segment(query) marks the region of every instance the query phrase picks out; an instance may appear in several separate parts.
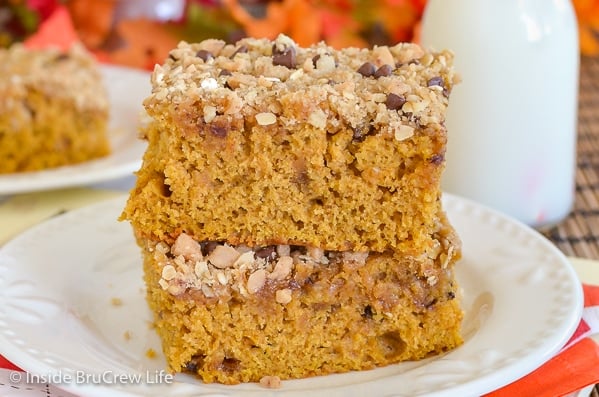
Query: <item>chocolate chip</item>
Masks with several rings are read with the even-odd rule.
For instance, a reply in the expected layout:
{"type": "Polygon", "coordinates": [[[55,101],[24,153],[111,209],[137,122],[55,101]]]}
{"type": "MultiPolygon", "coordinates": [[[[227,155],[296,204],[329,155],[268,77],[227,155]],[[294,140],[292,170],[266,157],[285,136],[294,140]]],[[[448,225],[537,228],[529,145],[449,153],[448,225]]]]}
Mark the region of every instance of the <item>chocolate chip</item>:
{"type": "Polygon", "coordinates": [[[365,140],[366,136],[370,135],[373,131],[373,127],[371,125],[367,124],[368,125],[363,125],[355,127],[352,127],[353,134],[352,137],[352,141],[357,142],[361,142],[365,140]]]}
{"type": "Polygon", "coordinates": [[[385,64],[378,68],[374,74],[375,79],[376,78],[389,76],[391,75],[393,71],[393,67],[391,65],[385,64]]]}
{"type": "Polygon", "coordinates": [[[215,241],[207,241],[200,243],[202,254],[205,256],[210,254],[216,247],[216,246],[220,245],[219,242],[215,241]]]}
{"type": "Polygon", "coordinates": [[[365,139],[365,135],[363,129],[363,127],[359,126],[357,127],[353,127],[352,130],[353,131],[352,140],[355,141],[361,142],[362,141],[365,139]]]}
{"type": "Polygon", "coordinates": [[[228,69],[224,69],[220,71],[219,76],[230,76],[232,75],[231,71],[227,70],[228,69]]]}
{"type": "Polygon", "coordinates": [[[55,59],[56,62],[64,61],[69,59],[70,57],[71,56],[67,53],[60,53],[55,59]]]}
{"type": "Polygon", "coordinates": [[[442,78],[443,77],[437,76],[428,80],[427,85],[428,87],[435,86],[439,86],[444,87],[444,82],[442,78]]]}
{"type": "Polygon", "coordinates": [[[406,99],[403,96],[391,93],[387,96],[386,102],[385,103],[388,109],[393,110],[397,110],[401,109],[404,104],[406,103],[406,99]]]}
{"type": "Polygon", "coordinates": [[[273,259],[275,255],[276,251],[276,247],[274,246],[267,246],[257,249],[255,252],[256,257],[266,259],[270,258],[273,259]]]}
{"type": "Polygon", "coordinates": [[[248,51],[248,47],[244,45],[242,45],[236,49],[234,53],[230,56],[231,59],[235,57],[237,54],[242,53],[247,53],[248,51]]]}
{"type": "Polygon", "coordinates": [[[206,356],[200,355],[193,355],[190,360],[185,366],[185,370],[193,373],[197,373],[198,369],[202,367],[205,357],[206,356]]]}
{"type": "Polygon", "coordinates": [[[294,47],[288,47],[283,50],[282,51],[276,48],[276,45],[273,45],[273,54],[272,56],[273,60],[273,64],[276,65],[284,66],[288,68],[292,69],[296,68],[296,51],[294,47]]]}
{"type": "Polygon", "coordinates": [[[211,124],[210,126],[210,130],[212,134],[220,138],[225,138],[227,135],[227,129],[222,126],[211,124]]]}
{"type": "Polygon", "coordinates": [[[434,154],[429,160],[429,162],[435,165],[439,165],[443,163],[444,159],[444,155],[442,154],[434,154]]]}
{"type": "Polygon", "coordinates": [[[453,291],[449,291],[447,294],[448,299],[451,300],[455,299],[455,293],[453,291]]]}
{"type": "Polygon", "coordinates": [[[217,368],[225,372],[230,373],[238,372],[241,368],[241,361],[237,359],[233,358],[227,358],[227,356],[217,368]]]}
{"type": "Polygon", "coordinates": [[[207,62],[209,60],[214,58],[213,54],[211,52],[204,50],[199,50],[196,54],[196,56],[203,60],[205,62],[207,62]]]}
{"type": "Polygon", "coordinates": [[[370,305],[368,305],[364,307],[364,310],[362,314],[362,317],[370,319],[373,317],[373,313],[372,308],[370,305]]]}
{"type": "Polygon", "coordinates": [[[429,309],[430,308],[435,305],[438,301],[437,298],[433,298],[433,299],[429,301],[424,303],[425,308],[429,309]]]}
{"type": "Polygon", "coordinates": [[[369,77],[374,75],[376,71],[376,69],[375,65],[369,62],[367,62],[360,66],[359,70],[358,68],[358,73],[365,77],[369,77]]]}
{"type": "Polygon", "coordinates": [[[313,66],[316,68],[317,66],[317,62],[320,58],[321,56],[322,55],[319,54],[315,55],[312,59],[313,66]]]}

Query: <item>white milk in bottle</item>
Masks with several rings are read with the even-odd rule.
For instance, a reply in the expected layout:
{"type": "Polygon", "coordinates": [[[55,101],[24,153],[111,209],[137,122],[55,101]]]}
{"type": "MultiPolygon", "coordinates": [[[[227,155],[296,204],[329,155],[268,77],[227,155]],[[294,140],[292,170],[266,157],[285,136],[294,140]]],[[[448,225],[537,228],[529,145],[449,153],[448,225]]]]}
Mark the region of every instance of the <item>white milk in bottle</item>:
{"type": "Polygon", "coordinates": [[[570,0],[429,0],[424,15],[422,29],[422,44],[429,49],[451,49],[455,54],[455,67],[463,81],[452,89],[446,123],[448,131],[447,166],[443,179],[443,190],[466,197],[495,208],[534,227],[544,227],[557,223],[567,215],[573,203],[574,190],[579,53],[576,19],[570,0]]]}

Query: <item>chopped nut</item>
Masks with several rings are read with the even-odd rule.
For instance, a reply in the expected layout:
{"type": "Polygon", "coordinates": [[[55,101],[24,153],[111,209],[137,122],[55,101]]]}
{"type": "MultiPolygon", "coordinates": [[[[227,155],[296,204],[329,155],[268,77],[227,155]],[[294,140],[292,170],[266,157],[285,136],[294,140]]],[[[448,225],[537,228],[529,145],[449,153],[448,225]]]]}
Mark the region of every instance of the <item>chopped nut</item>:
{"type": "Polygon", "coordinates": [[[218,83],[216,79],[212,78],[207,78],[200,83],[201,88],[212,90],[217,88],[218,87],[218,83]]]}
{"type": "Polygon", "coordinates": [[[177,272],[175,268],[171,265],[166,265],[162,270],[161,276],[163,280],[169,281],[173,279],[177,274],[177,272]]]}
{"type": "Polygon", "coordinates": [[[305,72],[301,69],[297,69],[289,76],[289,80],[295,80],[300,78],[304,73],[305,72]]]}
{"type": "Polygon", "coordinates": [[[379,66],[386,65],[394,65],[395,61],[391,52],[387,46],[378,46],[373,48],[372,52],[375,57],[375,65],[379,66]]]}
{"type": "Polygon", "coordinates": [[[218,282],[222,285],[227,285],[228,279],[225,273],[221,271],[220,271],[216,273],[216,274],[218,282]]]}
{"type": "Polygon", "coordinates": [[[277,376],[263,376],[260,380],[260,385],[267,388],[276,389],[281,387],[281,381],[279,377],[277,376]]]}
{"type": "Polygon", "coordinates": [[[194,271],[195,275],[199,278],[202,278],[204,274],[208,272],[209,271],[207,262],[205,261],[200,261],[195,264],[194,271]]]}
{"type": "Polygon", "coordinates": [[[216,116],[216,111],[217,111],[216,107],[212,106],[205,106],[203,110],[204,117],[204,121],[207,123],[210,123],[216,116]]]}
{"type": "Polygon", "coordinates": [[[176,256],[182,255],[186,260],[198,261],[203,259],[203,257],[200,244],[195,241],[192,237],[185,233],[181,233],[177,238],[171,248],[171,253],[176,256]]]}
{"type": "Polygon", "coordinates": [[[272,113],[268,112],[264,112],[262,113],[257,113],[255,117],[258,124],[263,126],[268,125],[270,125],[276,123],[276,116],[272,113]]]}
{"type": "Polygon", "coordinates": [[[291,272],[293,264],[293,259],[289,256],[282,256],[277,262],[274,269],[268,276],[271,279],[280,281],[286,278],[291,272]]]}
{"type": "Polygon", "coordinates": [[[307,250],[308,255],[314,259],[314,261],[319,262],[324,256],[324,250],[320,248],[316,247],[308,247],[307,250]]]}
{"type": "Polygon", "coordinates": [[[318,109],[310,114],[308,121],[310,124],[317,128],[324,128],[326,127],[327,119],[326,115],[322,110],[318,109]]]}
{"type": "Polygon", "coordinates": [[[277,253],[279,257],[288,256],[290,255],[290,246],[288,245],[278,245],[276,248],[277,253]]]}
{"type": "Polygon", "coordinates": [[[277,303],[284,304],[288,304],[292,299],[292,293],[291,289],[285,288],[287,289],[277,290],[275,293],[275,300],[277,303]]]}
{"type": "Polygon", "coordinates": [[[367,257],[368,259],[368,252],[344,252],[343,255],[343,261],[348,262],[355,262],[353,263],[364,265],[366,262],[367,257]]]}
{"type": "Polygon", "coordinates": [[[250,294],[254,294],[260,290],[264,286],[266,279],[266,271],[263,269],[259,269],[252,273],[248,278],[247,285],[247,289],[250,294]]]}
{"type": "Polygon", "coordinates": [[[167,291],[171,294],[175,296],[182,294],[184,291],[185,293],[185,287],[181,285],[177,284],[170,284],[167,289],[167,291]]]}
{"type": "Polygon", "coordinates": [[[238,268],[244,265],[248,265],[254,262],[254,257],[255,253],[252,251],[247,251],[240,255],[236,261],[233,266],[238,268]]]}
{"type": "Polygon", "coordinates": [[[401,141],[409,138],[413,136],[414,132],[414,128],[410,126],[405,125],[401,125],[395,132],[395,136],[394,134],[396,140],[401,141]]]}
{"type": "Polygon", "coordinates": [[[239,257],[240,255],[233,247],[225,245],[217,245],[213,251],[209,255],[207,259],[214,266],[221,269],[231,267],[239,257]]]}
{"type": "Polygon", "coordinates": [[[324,72],[326,72],[334,70],[337,65],[336,64],[335,59],[333,56],[326,54],[328,55],[323,55],[318,57],[314,62],[314,65],[317,70],[324,72]]]}

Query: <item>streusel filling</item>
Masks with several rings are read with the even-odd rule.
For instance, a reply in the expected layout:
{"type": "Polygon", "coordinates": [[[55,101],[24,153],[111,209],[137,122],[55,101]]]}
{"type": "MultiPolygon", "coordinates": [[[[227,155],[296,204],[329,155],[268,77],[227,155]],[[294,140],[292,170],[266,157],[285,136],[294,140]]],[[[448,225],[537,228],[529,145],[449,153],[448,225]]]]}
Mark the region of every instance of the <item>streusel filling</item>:
{"type": "MultiPolygon", "coordinates": [[[[291,301],[293,290],[301,287],[297,280],[299,275],[310,276],[318,266],[333,266],[339,264],[359,268],[366,263],[370,252],[336,251],[327,251],[319,248],[294,245],[272,245],[260,247],[232,246],[223,242],[208,241],[198,242],[186,233],[182,233],[171,246],[164,242],[148,245],[146,249],[152,253],[161,270],[160,287],[174,296],[186,295],[196,299],[212,301],[229,301],[234,294],[246,298],[266,292],[274,293],[275,301],[284,305],[291,301]]],[[[434,270],[433,263],[441,253],[441,242],[426,253],[431,265],[430,271],[423,269],[424,282],[432,287],[438,282],[439,270],[443,271],[453,255],[451,251],[441,259],[444,264],[441,269],[434,270]]]]}

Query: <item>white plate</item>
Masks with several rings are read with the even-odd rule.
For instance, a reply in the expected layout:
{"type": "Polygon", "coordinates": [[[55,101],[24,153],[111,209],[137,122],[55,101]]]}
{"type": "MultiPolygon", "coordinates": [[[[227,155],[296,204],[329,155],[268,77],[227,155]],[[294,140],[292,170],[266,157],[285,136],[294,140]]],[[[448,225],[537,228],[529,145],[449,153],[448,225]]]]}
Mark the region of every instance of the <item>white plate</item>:
{"type": "Polygon", "coordinates": [[[145,143],[138,138],[139,120],[143,110],[142,103],[143,99],[149,95],[151,89],[149,73],[143,71],[116,66],[102,65],[101,69],[108,92],[110,103],[109,137],[111,145],[112,153],[105,157],[78,164],[60,167],[41,171],[7,174],[0,174],[0,195],[36,191],[96,183],[130,175],[139,168],[142,156],[145,150],[145,143]]]}
{"type": "Polygon", "coordinates": [[[505,385],[535,369],[557,352],[569,338],[579,322],[583,304],[581,285],[567,259],[549,242],[530,228],[474,203],[445,194],[446,209],[463,240],[464,258],[458,265],[458,278],[462,288],[466,317],[464,323],[465,344],[448,354],[419,362],[403,363],[373,370],[283,382],[282,388],[274,391],[265,389],[256,384],[244,384],[235,386],[205,385],[186,375],[177,375],[175,384],[158,383],[164,364],[158,339],[149,327],[150,315],[145,303],[139,252],[134,242],[129,224],[115,221],[125,203],[123,197],[71,212],[34,227],[7,244],[0,251],[0,352],[17,365],[32,373],[57,379],[61,386],[81,396],[262,396],[271,393],[281,396],[395,396],[476,396],[505,385]],[[122,384],[121,376],[140,376],[152,384],[122,384]],[[159,353],[153,360],[144,355],[150,347],[159,353]],[[93,375],[97,377],[82,385],[79,381],[93,375]],[[113,298],[121,300],[123,305],[110,304],[113,298]]]}

